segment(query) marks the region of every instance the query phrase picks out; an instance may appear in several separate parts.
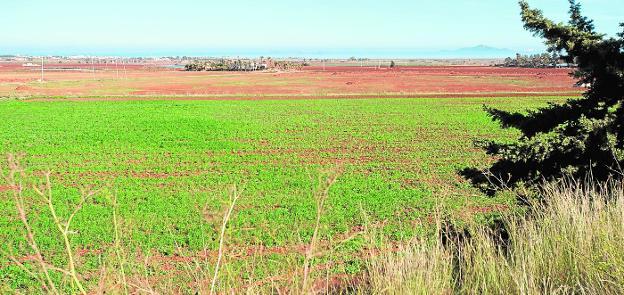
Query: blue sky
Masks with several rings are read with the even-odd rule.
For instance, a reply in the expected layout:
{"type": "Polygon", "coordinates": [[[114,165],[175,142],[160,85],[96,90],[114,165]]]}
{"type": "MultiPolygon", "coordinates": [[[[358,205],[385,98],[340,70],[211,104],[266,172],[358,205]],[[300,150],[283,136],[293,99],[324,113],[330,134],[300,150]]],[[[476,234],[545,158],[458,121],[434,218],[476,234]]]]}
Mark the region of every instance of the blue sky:
{"type": "MultiPolygon", "coordinates": [[[[108,54],[113,55],[136,54],[198,54],[231,50],[258,52],[265,50],[299,51],[303,52],[342,51],[365,55],[366,51],[400,50],[409,51],[440,50],[485,45],[521,51],[540,50],[542,42],[523,30],[519,15],[519,9],[516,0],[327,0],[305,1],[283,0],[230,0],[226,1],[204,0],[110,0],[102,1],[68,0],[4,0],[0,7],[0,53],[45,54],[108,54]]],[[[595,20],[598,30],[614,35],[619,22],[624,22],[624,6],[621,0],[583,0],[586,14],[595,20]]],[[[551,18],[562,21],[566,19],[567,0],[529,0],[532,5],[541,9],[551,18]]]]}

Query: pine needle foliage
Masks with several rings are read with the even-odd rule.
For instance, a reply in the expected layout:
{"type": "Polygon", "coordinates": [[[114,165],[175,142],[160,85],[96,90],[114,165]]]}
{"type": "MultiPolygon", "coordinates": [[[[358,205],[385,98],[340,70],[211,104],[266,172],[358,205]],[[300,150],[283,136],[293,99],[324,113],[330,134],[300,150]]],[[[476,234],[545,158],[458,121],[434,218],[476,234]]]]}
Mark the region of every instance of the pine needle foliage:
{"type": "Polygon", "coordinates": [[[577,65],[572,75],[578,79],[577,86],[588,87],[582,98],[574,98],[558,104],[553,103],[540,109],[523,112],[511,112],[485,107],[492,119],[500,123],[503,128],[513,128],[522,132],[519,140],[515,143],[485,142],[477,143],[489,154],[498,159],[486,172],[474,169],[467,169],[461,172],[480,187],[491,192],[501,187],[531,187],[545,180],[550,180],[568,176],[584,177],[590,174],[598,180],[605,180],[611,177],[621,177],[624,153],[624,23],[620,24],[622,32],[612,37],[596,32],[593,21],[582,15],[581,5],[574,0],[570,0],[569,23],[556,23],[544,16],[542,11],[531,8],[526,1],[520,1],[521,15],[525,28],[536,36],[544,38],[550,52],[561,53],[561,57],[565,62],[577,65]]]}

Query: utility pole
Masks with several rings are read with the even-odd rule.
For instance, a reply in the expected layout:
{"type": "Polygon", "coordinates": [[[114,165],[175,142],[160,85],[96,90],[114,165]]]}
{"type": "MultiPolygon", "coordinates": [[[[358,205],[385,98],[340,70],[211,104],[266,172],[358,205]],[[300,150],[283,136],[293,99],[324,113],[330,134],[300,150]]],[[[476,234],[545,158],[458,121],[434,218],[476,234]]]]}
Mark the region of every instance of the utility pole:
{"type": "Polygon", "coordinates": [[[40,80],[43,84],[44,80],[44,58],[42,55],[41,60],[41,80],[40,80]]]}
{"type": "Polygon", "coordinates": [[[122,63],[124,72],[124,76],[127,81],[128,78],[126,68],[126,63],[125,58],[122,58],[122,63]]]}
{"type": "Polygon", "coordinates": [[[95,79],[95,70],[94,59],[95,58],[91,57],[92,73],[92,77],[94,81],[95,79]]]}

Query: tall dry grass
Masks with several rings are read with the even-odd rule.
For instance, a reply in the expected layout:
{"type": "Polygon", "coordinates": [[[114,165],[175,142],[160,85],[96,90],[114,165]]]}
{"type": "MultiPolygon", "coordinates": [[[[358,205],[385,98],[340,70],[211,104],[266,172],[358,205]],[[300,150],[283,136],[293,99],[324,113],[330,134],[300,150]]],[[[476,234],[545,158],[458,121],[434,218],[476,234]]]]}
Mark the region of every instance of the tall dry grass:
{"type": "MultiPolygon", "coordinates": [[[[455,243],[445,244],[440,238],[433,241],[418,239],[402,247],[397,251],[389,251],[370,260],[366,284],[359,289],[364,293],[381,294],[612,294],[624,294],[624,186],[622,182],[612,181],[600,184],[589,181],[564,180],[558,183],[544,184],[542,192],[544,202],[533,202],[531,212],[526,215],[510,215],[503,218],[505,236],[482,225],[470,226],[468,238],[457,239],[455,243]]],[[[443,235],[443,227],[438,225],[439,236],[443,235]]]]}
{"type": "MultiPolygon", "coordinates": [[[[287,277],[287,283],[271,283],[267,286],[257,285],[253,281],[240,282],[241,274],[231,273],[223,268],[227,263],[227,227],[241,192],[234,189],[230,192],[230,202],[224,213],[220,229],[218,255],[216,261],[196,260],[176,276],[154,277],[149,270],[149,253],[130,255],[136,251],[126,247],[123,222],[117,211],[116,197],[111,197],[114,244],[102,254],[103,265],[96,284],[93,280],[93,274],[83,274],[74,257],[75,250],[69,237],[73,218],[95,192],[85,190],[75,207],[64,216],[59,215],[54,207],[51,180],[47,175],[41,185],[26,182],[27,177],[16,158],[10,156],[5,180],[13,189],[10,195],[15,204],[17,221],[22,223],[28,253],[1,253],[37,282],[41,293],[61,294],[65,293],[164,294],[175,293],[222,294],[313,294],[334,292],[364,294],[624,294],[624,184],[615,180],[607,183],[581,182],[569,180],[544,185],[541,193],[543,202],[534,202],[528,214],[510,214],[502,218],[503,226],[495,231],[483,224],[469,225],[466,230],[453,230],[437,213],[435,220],[435,237],[419,237],[408,242],[399,244],[388,242],[386,248],[380,248],[374,233],[368,232],[370,254],[366,260],[366,272],[346,286],[319,289],[315,286],[319,275],[314,273],[313,261],[324,251],[319,245],[319,231],[330,188],[338,178],[340,171],[327,173],[313,193],[317,207],[315,229],[303,256],[303,264],[287,277]],[[49,233],[58,235],[64,246],[64,264],[53,264],[40,249],[30,221],[27,203],[31,201],[25,192],[30,189],[53,218],[54,226],[49,233]],[[27,263],[20,260],[18,255],[31,255],[33,260],[27,263]]],[[[0,292],[30,292],[35,290],[13,290],[0,283],[0,292]]],[[[251,262],[249,269],[251,273],[256,262],[251,262]]]]}

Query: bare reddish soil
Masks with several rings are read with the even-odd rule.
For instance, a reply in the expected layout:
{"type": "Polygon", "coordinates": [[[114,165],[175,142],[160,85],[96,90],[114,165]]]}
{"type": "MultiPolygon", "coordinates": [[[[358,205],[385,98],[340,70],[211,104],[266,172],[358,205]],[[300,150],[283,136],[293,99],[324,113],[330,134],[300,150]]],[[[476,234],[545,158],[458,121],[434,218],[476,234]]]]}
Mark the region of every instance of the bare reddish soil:
{"type": "Polygon", "coordinates": [[[9,191],[14,191],[18,190],[18,188],[14,186],[12,186],[0,185],[0,192],[9,191]]]}
{"type": "Polygon", "coordinates": [[[104,98],[133,99],[167,98],[176,99],[262,99],[337,98],[404,97],[441,97],[559,95],[578,95],[583,90],[574,86],[574,81],[569,75],[570,69],[534,69],[462,66],[378,68],[368,67],[307,67],[300,71],[286,72],[188,72],[164,68],[157,65],[130,65],[100,64],[63,64],[47,65],[44,74],[45,83],[40,83],[41,71],[36,67],[24,67],[20,64],[0,64],[0,96],[32,97],[61,96],[71,98],[100,99],[104,98]]]}

